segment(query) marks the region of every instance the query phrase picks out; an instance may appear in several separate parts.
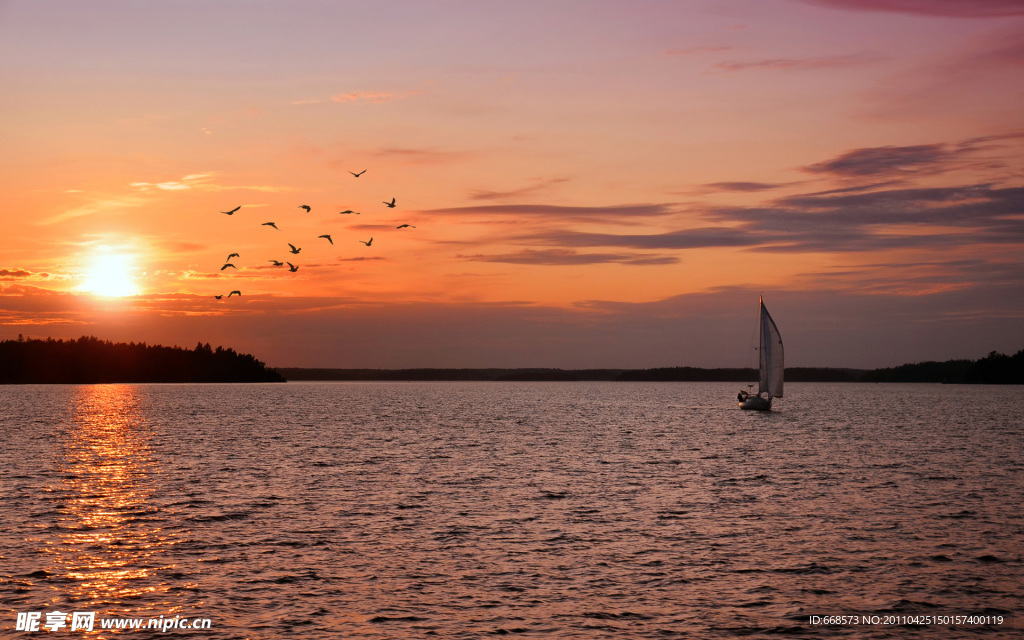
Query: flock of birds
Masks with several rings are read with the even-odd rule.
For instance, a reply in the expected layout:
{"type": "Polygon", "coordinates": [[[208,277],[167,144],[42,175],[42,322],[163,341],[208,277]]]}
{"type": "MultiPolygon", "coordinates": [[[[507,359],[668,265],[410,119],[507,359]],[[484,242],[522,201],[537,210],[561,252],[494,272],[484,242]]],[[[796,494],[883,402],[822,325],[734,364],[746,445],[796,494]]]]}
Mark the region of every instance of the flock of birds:
{"type": "MultiPolygon", "coordinates": [[[[287,261],[272,259],[268,261],[275,267],[288,266],[288,270],[293,273],[298,270],[299,266],[287,261]]],[[[230,268],[239,269],[236,265],[231,262],[232,258],[241,257],[236,251],[228,255],[220,271],[230,268]]],[[[241,290],[234,290],[226,295],[214,295],[214,299],[221,300],[235,295],[242,296],[241,290]]],[[[303,250],[291,243],[287,243],[291,254],[297,255],[303,250]]],[[[335,245],[331,234],[323,234],[316,237],[320,239],[326,239],[330,244],[335,245]]],[[[390,201],[383,201],[383,204],[392,209],[396,207],[396,198],[392,197],[390,201]]],[[[239,211],[243,207],[240,205],[230,210],[220,212],[230,216],[239,211]]],[[[360,216],[360,212],[349,209],[344,211],[340,211],[338,215],[345,215],[352,214],[360,216]]],[[[368,240],[357,240],[367,247],[371,247],[374,240],[371,236],[368,240]]],[[[261,226],[267,226],[280,231],[274,221],[261,223],[261,226]]],[[[395,229],[417,228],[410,224],[400,224],[395,229]]],[[[357,173],[350,171],[348,172],[356,178],[361,176],[367,171],[365,169],[357,173]]],[[[313,209],[308,205],[299,205],[299,208],[308,213],[313,209]]]]}

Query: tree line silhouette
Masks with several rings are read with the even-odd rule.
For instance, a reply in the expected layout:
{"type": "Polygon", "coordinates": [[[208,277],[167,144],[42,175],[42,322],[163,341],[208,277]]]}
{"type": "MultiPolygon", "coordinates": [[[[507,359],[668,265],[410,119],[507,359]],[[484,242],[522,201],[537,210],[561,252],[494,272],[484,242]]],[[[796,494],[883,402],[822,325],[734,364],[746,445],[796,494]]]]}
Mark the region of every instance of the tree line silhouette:
{"type": "Polygon", "coordinates": [[[873,370],[865,373],[864,381],[873,382],[927,382],[957,384],[1024,384],[1024,349],[1011,356],[992,351],[985,357],[975,361],[967,360],[953,360],[941,362],[932,361],[901,365],[896,367],[873,370]]]}
{"type": "Polygon", "coordinates": [[[193,350],[142,343],[115,343],[88,336],[70,340],[40,339],[27,339],[19,335],[19,339],[0,341],[0,384],[62,384],[186,382],[284,382],[285,378],[251,355],[238,353],[232,349],[200,343],[193,350]]]}

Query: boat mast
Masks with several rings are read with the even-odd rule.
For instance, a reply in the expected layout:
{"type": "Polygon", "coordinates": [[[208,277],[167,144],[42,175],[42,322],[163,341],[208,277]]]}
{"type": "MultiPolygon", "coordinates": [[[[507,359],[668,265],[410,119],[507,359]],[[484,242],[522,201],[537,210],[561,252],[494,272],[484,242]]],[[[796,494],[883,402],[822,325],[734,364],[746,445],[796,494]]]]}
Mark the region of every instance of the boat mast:
{"type": "Polygon", "coordinates": [[[763,392],[769,391],[769,397],[772,396],[768,388],[766,370],[767,372],[767,354],[765,342],[764,321],[764,312],[763,297],[759,296],[758,324],[759,332],[758,348],[759,356],[759,395],[763,392]]]}

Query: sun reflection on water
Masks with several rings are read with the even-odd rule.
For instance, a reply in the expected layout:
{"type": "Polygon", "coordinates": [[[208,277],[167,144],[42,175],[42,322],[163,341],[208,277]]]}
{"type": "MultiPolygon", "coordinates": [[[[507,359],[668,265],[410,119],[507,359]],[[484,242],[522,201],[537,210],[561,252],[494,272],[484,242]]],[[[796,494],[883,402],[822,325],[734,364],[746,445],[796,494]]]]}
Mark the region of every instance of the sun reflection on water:
{"type": "Polygon", "coordinates": [[[50,491],[56,502],[58,534],[47,541],[45,551],[53,556],[55,574],[49,583],[69,601],[88,601],[97,609],[112,605],[126,606],[132,600],[145,596],[149,605],[155,592],[167,591],[167,582],[157,579],[156,573],[168,568],[161,563],[161,553],[175,543],[175,536],[164,527],[156,516],[158,510],[153,504],[158,463],[151,445],[153,433],[140,408],[142,398],[139,388],[128,385],[79,386],[68,420],[57,429],[56,465],[58,480],[50,491]]]}

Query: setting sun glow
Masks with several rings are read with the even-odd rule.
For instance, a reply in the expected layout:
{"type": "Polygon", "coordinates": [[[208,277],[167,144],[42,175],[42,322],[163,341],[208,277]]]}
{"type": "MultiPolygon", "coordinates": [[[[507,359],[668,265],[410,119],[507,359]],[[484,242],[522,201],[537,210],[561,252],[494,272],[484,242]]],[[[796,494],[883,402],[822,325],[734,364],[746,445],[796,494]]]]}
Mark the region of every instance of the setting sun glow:
{"type": "Polygon", "coordinates": [[[133,267],[131,259],[128,255],[106,254],[96,257],[86,274],[86,279],[82,289],[96,295],[107,297],[121,297],[139,294],[139,289],[130,274],[133,267]]]}

